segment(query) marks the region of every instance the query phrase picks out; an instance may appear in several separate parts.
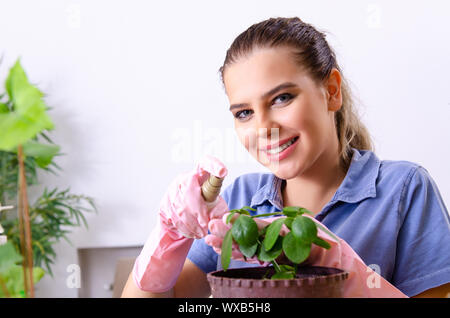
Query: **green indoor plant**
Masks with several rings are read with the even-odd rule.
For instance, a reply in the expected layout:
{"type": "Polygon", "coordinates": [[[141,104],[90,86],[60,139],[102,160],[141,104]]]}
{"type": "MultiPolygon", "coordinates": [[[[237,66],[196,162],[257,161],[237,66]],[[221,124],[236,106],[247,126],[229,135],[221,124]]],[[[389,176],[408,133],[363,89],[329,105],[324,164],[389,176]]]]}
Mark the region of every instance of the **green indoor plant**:
{"type": "Polygon", "coordinates": [[[230,295],[234,297],[271,297],[275,295],[282,295],[282,297],[314,297],[335,297],[339,295],[341,283],[347,277],[347,273],[339,269],[319,267],[307,267],[301,265],[310,255],[312,243],[327,250],[331,247],[329,243],[317,236],[318,227],[338,242],[337,237],[324,227],[303,214],[313,214],[305,208],[291,206],[283,208],[282,211],[272,213],[251,215],[250,211],[257,211],[250,207],[246,206],[240,209],[231,210],[226,221],[228,223],[232,222],[232,226],[227,232],[222,242],[221,261],[223,270],[208,274],[208,279],[214,296],[223,297],[230,295]],[[237,243],[241,252],[245,258],[256,258],[260,261],[270,263],[272,266],[232,270],[228,269],[230,263],[233,243],[237,243]],[[267,216],[282,216],[260,229],[254,219],[267,216]],[[307,276],[311,273],[309,279],[315,279],[322,282],[318,288],[313,286],[310,280],[306,289],[300,277],[307,276]],[[257,280],[268,280],[277,281],[298,280],[293,284],[286,283],[282,285],[274,283],[267,285],[257,280]],[[283,237],[281,229],[284,224],[289,230],[283,237]],[[263,287],[276,287],[276,290],[265,291],[263,287]],[[333,279],[322,279],[325,275],[331,275],[333,279]],[[243,288],[244,284],[248,284],[247,288],[243,288]],[[323,282],[331,284],[324,286],[323,282]],[[226,289],[231,291],[222,291],[226,289]]]}
{"type": "Polygon", "coordinates": [[[38,184],[37,173],[39,169],[49,172],[55,173],[54,168],[60,169],[54,161],[54,157],[60,154],[60,147],[52,142],[46,133],[55,127],[47,113],[48,108],[43,99],[44,95],[38,88],[30,83],[21,65],[18,59],[11,69],[5,82],[6,92],[0,96],[0,204],[11,203],[18,214],[8,213],[11,217],[7,217],[4,213],[0,214],[0,222],[3,226],[9,242],[7,246],[2,246],[3,253],[12,257],[8,263],[3,256],[2,275],[9,277],[8,285],[14,287],[12,292],[5,291],[5,284],[0,291],[0,296],[17,295],[17,285],[23,283],[22,294],[26,297],[34,297],[34,284],[41,275],[36,275],[36,267],[45,266],[48,273],[52,275],[51,266],[56,256],[52,246],[62,238],[67,239],[68,227],[83,225],[88,226],[82,212],[96,210],[95,205],[92,198],[69,193],[69,189],[62,190],[54,189],[50,191],[46,188],[34,204],[30,205],[28,201],[27,187],[38,184]],[[20,259],[12,254],[11,247],[19,254],[23,269],[22,277],[17,276],[17,263],[20,259]]]}
{"type": "Polygon", "coordinates": [[[265,262],[271,262],[276,272],[271,278],[278,279],[294,278],[298,271],[298,265],[307,259],[310,254],[312,243],[326,249],[330,249],[330,244],[317,236],[317,226],[337,240],[337,238],[328,230],[307,217],[303,216],[304,213],[311,214],[307,209],[299,207],[286,207],[280,212],[256,215],[251,216],[248,210],[257,211],[249,207],[244,207],[241,209],[231,210],[227,220],[228,224],[233,217],[237,212],[239,216],[233,223],[231,229],[227,232],[223,241],[221,258],[223,270],[227,270],[231,259],[232,245],[233,241],[239,245],[240,250],[245,257],[250,258],[257,256],[258,260],[265,262]],[[278,219],[259,230],[257,224],[253,219],[259,217],[278,216],[283,215],[284,217],[278,219]],[[280,256],[282,252],[293,265],[278,265],[276,259],[280,256]],[[282,236],[280,233],[283,223],[290,231],[286,236],[282,236]]]}
{"type": "MultiPolygon", "coordinates": [[[[24,286],[24,272],[21,264],[22,262],[22,257],[20,253],[18,253],[12,242],[8,242],[5,244],[0,246],[0,297],[6,297],[21,298],[26,297],[24,286]]],[[[33,280],[34,283],[38,282],[45,274],[43,269],[35,266],[32,270],[33,280]]]]}

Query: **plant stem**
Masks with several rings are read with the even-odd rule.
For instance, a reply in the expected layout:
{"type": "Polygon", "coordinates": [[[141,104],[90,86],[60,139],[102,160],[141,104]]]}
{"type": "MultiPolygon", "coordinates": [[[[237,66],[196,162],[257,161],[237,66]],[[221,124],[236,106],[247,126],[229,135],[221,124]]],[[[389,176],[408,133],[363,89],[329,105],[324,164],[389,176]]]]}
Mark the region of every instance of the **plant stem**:
{"type": "Polygon", "coordinates": [[[10,298],[12,296],[9,293],[9,292],[4,281],[0,275],[0,285],[4,294],[5,294],[6,298],[10,298]]]}
{"type": "Polygon", "coordinates": [[[281,272],[281,269],[275,260],[274,260],[270,263],[272,263],[274,267],[276,272],[278,273],[281,272]]]}
{"type": "Polygon", "coordinates": [[[28,282],[29,292],[29,297],[34,298],[33,269],[33,257],[31,229],[29,213],[29,208],[27,194],[27,187],[24,164],[24,157],[22,145],[19,145],[18,148],[19,170],[19,200],[22,204],[23,230],[24,229],[25,247],[23,256],[25,261],[26,269],[28,270],[24,270],[24,281],[26,281],[25,286],[28,282]]]}
{"type": "Polygon", "coordinates": [[[251,216],[251,218],[261,217],[270,216],[281,215],[284,213],[280,212],[273,212],[275,213],[270,213],[255,215],[251,216]]]}
{"type": "Polygon", "coordinates": [[[19,175],[18,181],[19,185],[17,203],[17,209],[19,225],[19,235],[20,249],[22,257],[23,257],[22,264],[24,280],[24,291],[26,296],[28,293],[28,289],[27,268],[27,262],[25,256],[26,255],[25,250],[25,242],[23,214],[23,206],[22,208],[23,203],[20,191],[20,179],[21,181],[20,174],[19,175]]]}

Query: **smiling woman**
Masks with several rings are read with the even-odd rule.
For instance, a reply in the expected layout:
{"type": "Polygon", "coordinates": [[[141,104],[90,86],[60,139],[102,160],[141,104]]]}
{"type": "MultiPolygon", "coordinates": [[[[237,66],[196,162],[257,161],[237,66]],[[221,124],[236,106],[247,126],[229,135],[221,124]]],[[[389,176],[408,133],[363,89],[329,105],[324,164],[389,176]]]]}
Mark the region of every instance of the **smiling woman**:
{"type": "MultiPolygon", "coordinates": [[[[374,153],[370,135],[356,113],[348,86],[332,50],[325,39],[325,35],[298,18],[271,18],[251,26],[234,40],[227,52],[220,74],[230,105],[238,137],[244,146],[258,162],[269,169],[271,173],[251,173],[240,176],[221,193],[228,210],[240,209],[244,206],[250,207],[255,215],[277,213],[287,206],[297,206],[311,211],[316,221],[322,223],[346,244],[353,253],[345,254],[344,249],[322,256],[307,258],[307,265],[322,266],[326,258],[330,264],[348,266],[353,279],[366,270],[354,270],[353,264],[361,259],[367,266],[378,269],[383,281],[400,295],[414,296],[429,291],[447,292],[450,279],[450,250],[441,248],[442,242],[450,243],[449,216],[436,185],[424,167],[412,162],[380,160],[374,153]]],[[[167,264],[181,261],[189,248],[184,268],[173,275],[161,270],[161,277],[168,276],[166,288],[149,290],[147,296],[196,296],[209,294],[205,275],[222,267],[216,246],[221,246],[220,235],[189,241],[192,246],[179,247],[178,257],[168,258],[169,252],[158,257],[167,264]]],[[[355,279],[344,294],[349,297],[370,297],[375,294],[363,282],[360,275],[358,287],[355,279]]],[[[189,207],[188,200],[177,201],[186,191],[182,191],[171,205],[179,208],[186,215],[189,207]]],[[[239,261],[237,248],[228,268],[247,267],[255,265],[239,261]]],[[[222,222],[218,208],[208,224],[208,230],[214,234],[213,224],[222,222]]],[[[124,295],[133,295],[133,284],[131,276],[124,295]]],[[[142,276],[150,282],[159,280],[143,271],[142,276]]],[[[192,193],[198,193],[195,183],[189,183],[192,193]]],[[[175,254],[175,246],[160,245],[175,254]]],[[[136,295],[142,295],[142,288],[136,295]]]]}
{"type": "MultiPolygon", "coordinates": [[[[368,131],[358,116],[349,87],[332,49],[328,44],[323,33],[298,18],[272,18],[251,26],[237,37],[228,50],[220,74],[230,105],[239,139],[256,160],[270,170],[273,174],[242,175],[223,194],[231,210],[247,205],[267,213],[288,206],[302,206],[313,212],[315,217],[348,242],[367,264],[376,264],[384,277],[410,297],[440,285],[441,290],[449,290],[446,284],[450,279],[450,254],[437,251],[439,265],[421,260],[419,251],[409,252],[412,246],[427,253],[437,240],[450,241],[449,227],[438,223],[448,224],[448,214],[437,188],[425,169],[414,163],[381,161],[375,155],[372,141],[368,131]],[[371,211],[371,223],[367,218],[367,211],[371,211]],[[433,233],[434,224],[439,228],[438,233],[433,233]],[[395,215],[399,216],[403,223],[399,225],[395,215]],[[417,242],[416,237],[426,237],[417,242]],[[375,248],[371,242],[379,242],[375,248]],[[419,188],[423,194],[416,195],[419,188]]],[[[199,241],[195,243],[188,258],[206,272],[214,270],[198,257],[210,250],[199,241]]]]}

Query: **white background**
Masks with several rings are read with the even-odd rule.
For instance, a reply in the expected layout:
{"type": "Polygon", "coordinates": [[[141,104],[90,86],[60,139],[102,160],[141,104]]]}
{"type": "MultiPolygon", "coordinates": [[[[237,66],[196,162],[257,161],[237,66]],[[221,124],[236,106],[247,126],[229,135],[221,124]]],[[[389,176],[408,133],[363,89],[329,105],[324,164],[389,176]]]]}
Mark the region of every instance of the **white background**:
{"type": "Polygon", "coordinates": [[[450,6],[447,1],[244,1],[240,0],[216,1],[61,1],[12,1],[0,0],[0,52],[3,56],[0,72],[2,84],[9,69],[19,56],[31,81],[47,94],[46,103],[53,108],[50,113],[56,127],[51,136],[66,155],[55,160],[65,170],[57,177],[41,174],[42,186],[66,188],[70,186],[72,192],[95,197],[99,210],[98,215],[88,215],[89,229],[77,229],[70,236],[73,247],[63,241],[57,245],[58,258],[54,268],[55,278],[47,276],[38,284],[38,297],[76,297],[77,291],[66,286],[67,266],[77,262],[76,247],[126,246],[143,244],[155,222],[155,214],[166,187],[176,175],[192,169],[203,153],[215,154],[227,165],[229,172],[225,186],[242,173],[265,170],[243,151],[234,134],[232,117],[228,110],[228,102],[220,81],[218,70],[233,39],[252,24],[276,16],[297,16],[328,34],[327,38],[337,54],[338,60],[356,95],[361,101],[360,112],[374,139],[377,155],[382,159],[413,161],[423,165],[435,180],[448,207],[450,200],[450,131],[449,127],[450,111],[450,6]],[[186,145],[185,157],[179,157],[180,145],[186,145]]]}

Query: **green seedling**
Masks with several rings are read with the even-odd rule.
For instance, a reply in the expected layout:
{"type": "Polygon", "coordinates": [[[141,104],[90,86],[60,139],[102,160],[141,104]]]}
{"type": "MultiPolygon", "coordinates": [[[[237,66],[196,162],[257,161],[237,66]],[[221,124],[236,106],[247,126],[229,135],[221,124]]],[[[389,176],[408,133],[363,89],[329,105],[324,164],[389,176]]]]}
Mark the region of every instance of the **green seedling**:
{"type": "Polygon", "coordinates": [[[233,220],[231,229],[225,235],[222,245],[221,260],[223,269],[226,271],[229,266],[231,258],[233,242],[237,243],[241,252],[245,258],[252,258],[256,256],[259,261],[266,262],[270,262],[273,266],[276,272],[270,279],[292,279],[297,275],[298,269],[298,265],[306,260],[310,255],[312,244],[327,249],[331,247],[329,243],[317,236],[318,228],[329,234],[332,238],[338,241],[336,236],[321,225],[311,220],[311,218],[303,216],[304,213],[314,215],[305,208],[293,206],[285,207],[282,211],[278,212],[255,215],[251,215],[250,211],[257,211],[247,206],[242,207],[244,208],[231,210],[226,222],[228,224],[233,220]],[[266,217],[269,216],[281,216],[280,218],[272,222],[262,229],[259,229],[254,219],[260,217],[266,217]],[[290,264],[278,264],[277,259],[283,254],[289,260],[290,264]],[[281,230],[284,224],[290,231],[284,236],[281,235],[281,230]],[[233,218],[236,214],[240,214],[237,218],[233,218]]]}

